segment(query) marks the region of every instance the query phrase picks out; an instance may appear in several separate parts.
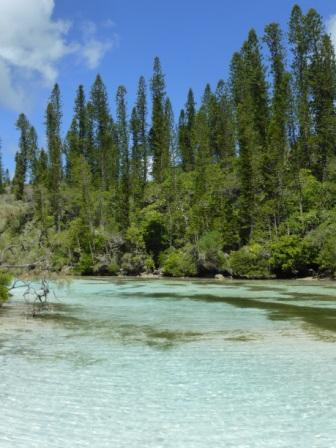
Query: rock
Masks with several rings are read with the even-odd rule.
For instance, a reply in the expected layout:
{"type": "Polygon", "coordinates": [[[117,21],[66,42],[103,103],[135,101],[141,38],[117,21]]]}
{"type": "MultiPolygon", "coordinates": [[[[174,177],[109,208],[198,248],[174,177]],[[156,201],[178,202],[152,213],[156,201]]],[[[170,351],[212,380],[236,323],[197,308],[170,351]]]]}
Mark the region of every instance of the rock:
{"type": "Polygon", "coordinates": [[[147,279],[155,278],[159,278],[160,276],[159,274],[155,273],[148,272],[144,272],[140,274],[140,277],[143,278],[149,278],[147,279]]]}
{"type": "Polygon", "coordinates": [[[216,274],[214,278],[217,280],[221,281],[225,280],[225,277],[221,274],[216,274]]]}

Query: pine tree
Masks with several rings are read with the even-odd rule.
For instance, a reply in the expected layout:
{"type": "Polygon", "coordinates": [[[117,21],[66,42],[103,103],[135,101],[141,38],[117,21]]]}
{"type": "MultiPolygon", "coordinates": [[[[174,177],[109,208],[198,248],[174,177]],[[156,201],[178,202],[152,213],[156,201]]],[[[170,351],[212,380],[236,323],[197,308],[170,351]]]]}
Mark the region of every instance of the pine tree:
{"type": "Polygon", "coordinates": [[[324,35],[316,50],[313,55],[310,72],[310,79],[312,99],[311,106],[313,116],[314,130],[314,155],[312,163],[313,171],[319,181],[323,181],[327,179],[328,175],[328,166],[335,155],[336,141],[336,110],[335,106],[336,96],[336,66],[334,49],[329,35],[324,35]]]}
{"type": "Polygon", "coordinates": [[[162,153],[162,164],[164,172],[164,176],[168,175],[172,166],[172,156],[175,152],[176,139],[175,130],[174,115],[172,105],[170,99],[166,97],[164,108],[164,128],[165,134],[164,145],[164,149],[162,153]]]}
{"type": "Polygon", "coordinates": [[[195,105],[194,95],[192,89],[189,89],[188,94],[187,102],[185,106],[185,110],[182,110],[180,115],[179,122],[179,151],[181,159],[182,167],[184,171],[190,171],[194,169],[195,165],[195,157],[193,143],[193,135],[194,131],[196,110],[195,105]]]}
{"type": "Polygon", "coordinates": [[[165,101],[166,97],[164,76],[162,72],[160,60],[157,56],[154,61],[154,71],[151,83],[152,101],[153,105],[152,114],[152,127],[150,133],[150,143],[152,159],[152,174],[155,181],[159,182],[163,182],[168,167],[164,164],[168,163],[166,155],[169,150],[167,147],[168,142],[167,142],[165,130],[165,101]]]}
{"type": "Polygon", "coordinates": [[[84,88],[81,84],[78,89],[77,94],[75,101],[75,109],[74,107],[75,115],[74,117],[77,122],[78,130],[78,151],[77,149],[78,154],[83,156],[87,160],[89,159],[88,150],[87,140],[88,128],[88,121],[86,101],[84,88]]]}
{"type": "Polygon", "coordinates": [[[293,57],[292,67],[293,79],[293,86],[295,113],[295,123],[294,128],[297,129],[295,133],[295,144],[294,151],[296,170],[302,168],[311,168],[312,164],[312,147],[311,136],[312,126],[309,105],[309,64],[308,59],[309,45],[305,28],[305,18],[300,7],[296,4],[292,10],[289,25],[289,41],[291,45],[293,57]]]}
{"type": "Polygon", "coordinates": [[[10,177],[9,169],[6,169],[4,173],[3,179],[4,183],[4,185],[5,187],[10,186],[11,182],[10,177]]]}
{"type": "Polygon", "coordinates": [[[253,152],[257,146],[258,140],[254,124],[253,109],[253,101],[249,81],[246,76],[246,71],[245,62],[241,54],[237,53],[233,56],[231,67],[231,77],[232,93],[234,101],[237,126],[237,137],[239,148],[239,158],[238,173],[240,184],[239,215],[240,236],[243,243],[247,243],[250,239],[255,222],[256,193],[253,156],[253,152]]]}
{"type": "Polygon", "coordinates": [[[0,143],[0,194],[3,194],[5,191],[5,181],[4,176],[5,178],[5,174],[3,166],[2,157],[2,152],[1,141],[0,143]]]}
{"type": "Polygon", "coordinates": [[[147,120],[146,86],[144,77],[141,77],[139,81],[136,104],[132,111],[130,125],[132,136],[132,144],[131,171],[131,178],[133,201],[135,206],[141,206],[143,198],[144,190],[147,181],[148,163],[147,120]]]}
{"type": "Polygon", "coordinates": [[[117,105],[117,123],[116,121],[117,137],[118,151],[120,155],[120,181],[119,190],[118,219],[122,232],[125,232],[129,225],[130,192],[129,186],[130,180],[129,157],[129,141],[128,130],[127,115],[126,108],[127,110],[125,95],[126,97],[126,89],[124,86],[120,86],[117,91],[116,101],[117,105]]]}
{"type": "Polygon", "coordinates": [[[53,89],[47,109],[46,116],[46,127],[48,151],[48,165],[49,169],[48,178],[48,187],[51,200],[50,201],[56,227],[60,232],[61,224],[61,218],[62,210],[61,197],[62,165],[62,142],[60,133],[61,131],[61,120],[62,116],[61,107],[61,102],[59,86],[56,84],[53,89]]]}
{"type": "Polygon", "coordinates": [[[262,162],[265,196],[268,201],[273,201],[269,204],[269,208],[273,211],[271,219],[276,231],[280,221],[283,193],[285,186],[285,172],[286,164],[289,154],[289,144],[288,140],[290,103],[290,74],[285,70],[284,49],[282,42],[282,33],[278,24],[272,23],[265,28],[265,34],[264,38],[269,50],[271,66],[271,71],[273,79],[273,96],[271,104],[271,117],[268,132],[268,150],[265,154],[262,162]]]}
{"type": "Polygon", "coordinates": [[[37,133],[34,127],[32,125],[29,130],[28,139],[29,137],[29,146],[28,163],[28,167],[29,181],[31,185],[32,183],[33,185],[36,174],[36,167],[39,148],[38,147],[38,138],[37,133]]]}
{"type": "Polygon", "coordinates": [[[235,134],[233,112],[233,108],[228,89],[223,80],[219,80],[214,97],[214,125],[214,156],[216,161],[220,162],[224,169],[230,170],[235,156],[235,134]]]}
{"type": "Polygon", "coordinates": [[[49,196],[48,192],[49,184],[49,175],[48,171],[49,167],[48,158],[48,154],[43,149],[37,154],[34,169],[33,186],[34,202],[35,212],[35,216],[40,225],[41,232],[41,236],[46,239],[47,236],[48,223],[49,209],[49,196]]]}
{"type": "Polygon", "coordinates": [[[72,183],[72,175],[73,169],[76,163],[77,158],[79,157],[78,150],[78,145],[79,147],[78,140],[79,140],[78,135],[78,130],[77,121],[74,116],[72,120],[70,127],[66,135],[65,142],[66,163],[65,172],[67,182],[70,184],[72,183]]]}
{"type": "Polygon", "coordinates": [[[89,110],[90,114],[91,128],[88,132],[93,136],[94,154],[93,158],[97,167],[97,184],[103,190],[107,190],[111,187],[116,190],[118,181],[119,161],[113,138],[113,121],[109,109],[108,98],[105,86],[99,74],[96,78],[91,90],[89,110]]]}
{"type": "Polygon", "coordinates": [[[19,144],[19,150],[16,154],[15,159],[15,173],[13,181],[13,190],[17,199],[22,201],[24,194],[24,188],[27,176],[29,166],[30,148],[30,125],[25,115],[21,113],[17,121],[16,126],[20,133],[19,144]]]}
{"type": "Polygon", "coordinates": [[[267,150],[267,133],[269,121],[268,94],[264,65],[263,64],[259,41],[255,31],[252,29],[249,33],[247,39],[242,48],[242,54],[245,73],[241,74],[246,78],[248,93],[251,100],[251,104],[252,108],[251,113],[251,117],[253,120],[253,125],[257,141],[259,154],[263,155],[267,150]]]}
{"type": "Polygon", "coordinates": [[[88,110],[85,97],[84,87],[80,85],[77,91],[74,109],[74,116],[72,120],[71,125],[66,137],[66,143],[67,167],[66,166],[67,174],[67,178],[71,183],[71,171],[79,156],[83,156],[88,161],[90,161],[92,157],[89,150],[88,137],[88,126],[89,128],[88,110]]]}
{"type": "Polygon", "coordinates": [[[22,200],[24,195],[24,189],[25,169],[25,165],[24,158],[21,152],[17,150],[15,157],[15,172],[13,180],[12,189],[15,195],[16,200],[22,200]]]}
{"type": "Polygon", "coordinates": [[[196,151],[195,157],[196,179],[196,184],[195,188],[196,192],[196,197],[199,198],[206,192],[207,188],[207,184],[206,167],[210,164],[211,160],[211,155],[210,140],[209,136],[210,132],[206,107],[207,106],[203,105],[196,114],[195,121],[194,146],[196,151]]]}

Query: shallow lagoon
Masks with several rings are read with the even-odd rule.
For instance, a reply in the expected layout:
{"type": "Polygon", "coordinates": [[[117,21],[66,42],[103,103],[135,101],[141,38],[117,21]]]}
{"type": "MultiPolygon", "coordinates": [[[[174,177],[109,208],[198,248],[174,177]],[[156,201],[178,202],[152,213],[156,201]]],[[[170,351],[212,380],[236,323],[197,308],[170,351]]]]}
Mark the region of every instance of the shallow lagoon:
{"type": "Polygon", "coordinates": [[[0,448],[71,448],[75,447],[190,448],[210,447],[241,448],[304,448],[308,447],[329,448],[336,445],[336,285],[332,283],[306,282],[231,282],[217,283],[204,281],[88,279],[74,281],[62,287],[56,287],[51,309],[45,316],[30,318],[19,291],[0,311],[0,448]]]}

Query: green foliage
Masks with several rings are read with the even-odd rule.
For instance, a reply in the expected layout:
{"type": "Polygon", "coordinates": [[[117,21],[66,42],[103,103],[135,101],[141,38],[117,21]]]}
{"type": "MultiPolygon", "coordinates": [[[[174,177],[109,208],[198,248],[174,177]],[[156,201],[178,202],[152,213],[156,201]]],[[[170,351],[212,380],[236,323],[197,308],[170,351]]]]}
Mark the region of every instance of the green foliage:
{"type": "Polygon", "coordinates": [[[234,276],[240,278],[255,278],[259,279],[271,277],[269,266],[269,253],[261,245],[257,244],[251,244],[253,245],[243,247],[239,250],[231,253],[229,258],[229,262],[233,277],[234,276]]]}
{"type": "Polygon", "coordinates": [[[199,242],[198,265],[198,269],[200,274],[212,274],[224,272],[228,272],[229,270],[228,262],[227,257],[222,250],[223,245],[223,241],[220,232],[216,231],[212,231],[203,235],[199,242]]]}
{"type": "Polygon", "coordinates": [[[151,207],[147,207],[149,208],[143,210],[142,219],[142,223],[141,227],[144,241],[147,253],[151,254],[156,264],[160,254],[167,246],[167,232],[165,224],[165,218],[163,214],[156,210],[151,207]]]}
{"type": "Polygon", "coordinates": [[[145,254],[139,254],[125,253],[122,258],[121,265],[122,272],[126,274],[127,275],[138,275],[144,271],[145,270],[145,266],[146,258],[145,254]]]}
{"type": "Polygon", "coordinates": [[[8,299],[8,288],[10,285],[12,279],[10,274],[0,271],[0,305],[8,299]]]}
{"type": "Polygon", "coordinates": [[[250,31],[239,52],[233,55],[228,83],[220,79],[214,91],[207,83],[199,106],[191,88],[176,127],[172,105],[167,94],[165,78],[159,58],[155,58],[152,78],[150,82],[151,104],[147,103],[145,78],[140,77],[136,101],[128,118],[126,87],[120,86],[115,97],[116,120],[112,116],[106,87],[100,75],[96,77],[87,100],[83,85],[78,88],[70,127],[63,142],[61,97],[58,84],[53,89],[46,112],[46,151],[38,148],[37,134],[22,113],[17,122],[20,138],[12,189],[16,199],[11,195],[0,164],[0,249],[3,253],[3,261],[34,261],[44,259],[55,270],[73,271],[85,275],[114,275],[120,272],[131,275],[160,270],[171,276],[212,276],[217,273],[229,273],[242,278],[265,278],[271,276],[301,276],[314,272],[335,275],[336,154],[336,66],[334,50],[321,18],[313,8],[305,14],[297,4],[291,14],[288,33],[283,32],[275,22],[266,26],[263,40],[267,54],[266,59],[255,29],[250,31]],[[147,111],[151,111],[151,129],[147,123],[147,111]],[[290,68],[286,68],[286,60],[293,62],[290,68]]]}
{"type": "Polygon", "coordinates": [[[82,275],[93,275],[94,273],[94,261],[92,260],[92,256],[89,254],[83,253],[80,257],[79,261],[78,262],[75,266],[74,270],[77,274],[82,275]]]}
{"type": "Polygon", "coordinates": [[[308,240],[303,239],[296,235],[284,235],[270,245],[271,254],[270,263],[271,269],[279,276],[292,276],[309,274],[309,270],[315,266],[314,261],[316,257],[316,254],[313,247],[309,244],[308,240]]]}
{"type": "Polygon", "coordinates": [[[178,250],[168,250],[162,257],[162,266],[163,274],[167,276],[178,277],[192,277],[197,275],[197,265],[191,247],[187,246],[182,249],[178,250]]]}

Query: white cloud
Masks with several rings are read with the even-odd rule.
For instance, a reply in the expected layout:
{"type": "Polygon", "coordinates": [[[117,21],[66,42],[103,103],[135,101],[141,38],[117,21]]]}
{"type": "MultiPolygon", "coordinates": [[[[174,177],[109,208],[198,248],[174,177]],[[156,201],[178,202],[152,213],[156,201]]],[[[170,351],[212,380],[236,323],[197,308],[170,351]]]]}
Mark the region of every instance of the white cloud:
{"type": "MultiPolygon", "coordinates": [[[[104,41],[100,40],[96,37],[98,30],[97,25],[91,21],[87,21],[82,24],[81,28],[83,43],[80,52],[82,57],[86,62],[89,68],[93,69],[97,67],[103,58],[106,52],[110,50],[112,47],[116,47],[119,43],[117,34],[113,34],[112,38],[104,41]]],[[[107,27],[104,25],[109,22],[109,28],[113,22],[109,21],[103,24],[103,27],[107,27]]]]}
{"type": "Polygon", "coordinates": [[[83,57],[87,63],[88,66],[91,70],[97,67],[107,51],[113,46],[112,42],[102,42],[94,38],[93,38],[84,45],[81,51],[83,57]]]}
{"type": "Polygon", "coordinates": [[[89,68],[95,69],[105,54],[113,46],[114,41],[102,41],[97,38],[97,28],[91,21],[88,30],[82,29],[83,33],[81,41],[71,41],[69,37],[70,23],[64,20],[55,20],[52,16],[55,4],[55,0],[0,0],[0,102],[5,106],[17,110],[21,109],[28,96],[25,92],[30,91],[29,85],[37,80],[46,86],[50,86],[57,80],[58,74],[57,64],[68,54],[75,54],[86,63],[89,68]]]}
{"type": "Polygon", "coordinates": [[[336,15],[334,15],[330,17],[327,23],[327,28],[328,32],[331,36],[335,49],[336,49],[336,15]]]}

